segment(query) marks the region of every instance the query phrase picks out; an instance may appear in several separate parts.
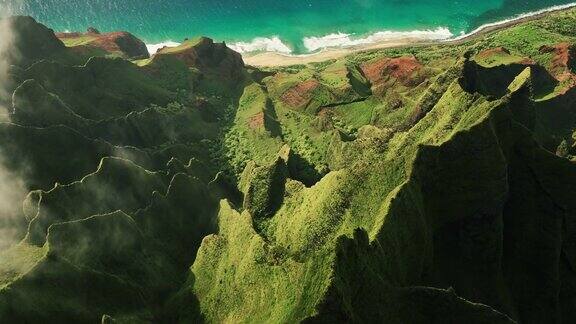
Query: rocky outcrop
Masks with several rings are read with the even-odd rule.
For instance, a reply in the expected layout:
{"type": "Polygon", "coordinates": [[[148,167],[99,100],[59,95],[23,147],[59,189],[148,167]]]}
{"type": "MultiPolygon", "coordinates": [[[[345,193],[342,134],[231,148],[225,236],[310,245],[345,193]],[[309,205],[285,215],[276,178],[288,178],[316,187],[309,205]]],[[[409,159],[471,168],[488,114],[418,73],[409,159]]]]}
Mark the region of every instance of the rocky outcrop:
{"type": "Polygon", "coordinates": [[[153,60],[160,60],[167,57],[176,59],[182,62],[188,67],[196,68],[205,74],[209,74],[221,78],[221,80],[236,81],[242,77],[244,72],[244,63],[241,55],[227,47],[225,43],[216,43],[210,38],[202,37],[198,39],[186,41],[178,47],[166,47],[161,49],[154,55],[153,60]]]}
{"type": "Polygon", "coordinates": [[[25,16],[18,16],[8,18],[8,23],[14,36],[12,47],[7,53],[12,55],[14,64],[26,66],[42,59],[56,56],[60,53],[65,50],[65,46],[54,34],[52,30],[38,23],[33,18],[25,16]]]}
{"type": "Polygon", "coordinates": [[[90,34],[100,34],[100,31],[93,27],[89,27],[87,30],[87,33],[90,34]]]}
{"type": "Polygon", "coordinates": [[[531,76],[536,92],[544,92],[554,88],[558,82],[550,74],[546,69],[531,59],[519,57],[507,57],[508,55],[505,50],[495,50],[485,51],[473,58],[468,58],[465,60],[460,81],[461,86],[468,92],[477,92],[484,95],[492,97],[503,97],[508,91],[508,87],[517,76],[528,67],[531,69],[531,76]],[[493,56],[496,53],[503,54],[506,56],[495,58],[486,54],[491,52],[493,56]]]}
{"type": "Polygon", "coordinates": [[[298,109],[305,107],[309,104],[313,97],[314,91],[321,85],[318,81],[314,79],[310,79],[297,84],[289,89],[281,95],[281,100],[287,105],[298,109]]]}
{"type": "Polygon", "coordinates": [[[149,54],[147,49],[145,43],[130,33],[124,32],[112,32],[114,33],[100,34],[98,37],[93,43],[94,45],[113,52],[119,51],[123,53],[130,59],[148,58],[149,54]]]}
{"type": "Polygon", "coordinates": [[[269,166],[260,167],[250,163],[246,168],[242,176],[242,183],[245,185],[241,188],[244,194],[244,198],[243,207],[251,212],[256,221],[270,217],[281,207],[285,190],[284,186],[288,176],[288,171],[286,163],[283,159],[279,158],[276,162],[269,166]]]}
{"type": "Polygon", "coordinates": [[[92,27],[85,33],[58,33],[57,37],[65,41],[78,41],[79,45],[71,46],[78,52],[86,51],[86,48],[94,48],[103,50],[108,53],[117,55],[124,58],[131,59],[139,59],[148,58],[149,54],[147,49],[145,43],[130,33],[121,31],[120,32],[102,33],[92,27]]]}
{"type": "Polygon", "coordinates": [[[551,53],[553,56],[549,69],[552,74],[558,81],[563,82],[567,81],[572,84],[576,83],[576,76],[574,73],[576,66],[576,54],[574,46],[573,46],[568,43],[562,43],[552,46],[543,45],[539,50],[542,53],[551,53]]]}

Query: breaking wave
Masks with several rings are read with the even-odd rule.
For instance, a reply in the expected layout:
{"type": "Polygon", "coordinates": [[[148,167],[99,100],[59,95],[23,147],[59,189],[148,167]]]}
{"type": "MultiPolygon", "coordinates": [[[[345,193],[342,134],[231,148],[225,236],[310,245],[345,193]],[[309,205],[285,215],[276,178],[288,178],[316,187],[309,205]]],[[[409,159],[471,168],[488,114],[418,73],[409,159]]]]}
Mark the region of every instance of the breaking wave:
{"type": "Polygon", "coordinates": [[[286,54],[292,53],[292,49],[282,41],[279,37],[275,36],[270,38],[264,37],[258,37],[249,42],[238,42],[227,45],[232,49],[240,53],[261,52],[276,52],[286,54]]]}
{"type": "MultiPolygon", "coordinates": [[[[491,28],[497,27],[546,13],[576,7],[576,2],[567,4],[554,6],[540,10],[517,15],[511,18],[491,23],[487,23],[467,33],[463,31],[457,36],[452,33],[448,27],[439,27],[435,29],[404,31],[396,31],[388,30],[375,32],[364,36],[358,36],[351,34],[340,32],[330,34],[322,36],[311,36],[302,38],[302,43],[307,52],[297,56],[305,56],[325,49],[334,48],[343,48],[359,46],[367,46],[373,44],[406,40],[409,41],[448,41],[464,39],[491,28]]],[[[293,49],[277,36],[272,37],[257,37],[249,41],[241,41],[228,44],[228,47],[240,53],[273,52],[285,55],[293,55],[293,49]]],[[[153,54],[165,46],[172,47],[180,45],[180,43],[169,41],[156,44],[147,44],[148,51],[153,54]]]]}
{"type": "Polygon", "coordinates": [[[364,37],[356,38],[351,34],[343,33],[340,32],[320,37],[304,37],[303,42],[305,47],[308,51],[313,52],[320,49],[338,47],[349,47],[372,44],[389,41],[394,41],[407,39],[416,41],[425,40],[443,40],[448,39],[454,36],[448,28],[444,27],[440,27],[433,30],[394,31],[379,31],[364,37]]]}
{"type": "Polygon", "coordinates": [[[524,19],[543,14],[560,10],[576,7],[576,2],[567,4],[554,6],[539,10],[520,14],[515,16],[511,18],[491,23],[484,24],[479,27],[468,33],[463,32],[457,37],[452,40],[457,40],[469,37],[481,32],[487,29],[500,26],[519,21],[524,19]]]}

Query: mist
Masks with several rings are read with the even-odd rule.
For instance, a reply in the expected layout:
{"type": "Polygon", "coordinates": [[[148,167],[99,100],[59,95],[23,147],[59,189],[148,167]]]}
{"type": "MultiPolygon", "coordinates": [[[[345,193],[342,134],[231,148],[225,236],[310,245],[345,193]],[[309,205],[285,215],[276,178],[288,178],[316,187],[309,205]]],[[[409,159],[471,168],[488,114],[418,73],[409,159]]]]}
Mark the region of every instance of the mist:
{"type": "MultiPolygon", "coordinates": [[[[5,162],[5,156],[0,142],[0,251],[15,243],[21,238],[24,225],[24,219],[22,215],[22,204],[28,190],[24,179],[20,174],[19,170],[11,170],[5,162]]],[[[18,54],[15,46],[16,36],[13,30],[10,19],[0,18],[0,123],[10,122],[11,102],[11,93],[12,87],[10,73],[11,66],[18,60],[18,54]]]]}
{"type": "Polygon", "coordinates": [[[10,66],[14,63],[17,58],[17,52],[16,54],[14,45],[15,41],[15,37],[10,20],[5,18],[0,18],[0,116],[1,114],[0,121],[8,121],[8,114],[10,110],[9,106],[11,101],[10,84],[10,66]]]}
{"type": "Polygon", "coordinates": [[[22,206],[23,200],[27,193],[27,187],[23,178],[15,172],[6,168],[4,162],[3,155],[0,151],[0,251],[17,242],[21,239],[24,222],[24,218],[22,212],[22,206]]]}

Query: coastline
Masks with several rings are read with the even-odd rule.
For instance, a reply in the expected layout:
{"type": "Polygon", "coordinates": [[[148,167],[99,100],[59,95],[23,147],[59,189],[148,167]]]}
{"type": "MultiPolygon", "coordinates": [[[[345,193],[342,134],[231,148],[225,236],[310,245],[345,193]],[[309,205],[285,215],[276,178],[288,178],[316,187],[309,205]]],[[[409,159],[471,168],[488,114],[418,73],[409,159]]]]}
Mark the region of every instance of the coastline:
{"type": "Polygon", "coordinates": [[[329,60],[342,58],[355,53],[381,49],[398,48],[409,46],[422,46],[442,44],[461,44],[481,36],[527,22],[539,19],[548,15],[576,8],[576,3],[555,6],[537,11],[521,14],[515,17],[497,22],[485,24],[467,34],[450,39],[433,41],[410,38],[398,39],[391,41],[385,41],[362,45],[346,47],[327,48],[315,53],[299,55],[286,54],[275,52],[247,53],[242,54],[243,59],[247,65],[258,67],[279,67],[322,62],[329,60]]]}
{"type": "Polygon", "coordinates": [[[254,54],[248,53],[242,54],[244,60],[247,65],[258,67],[275,67],[314,63],[345,57],[353,53],[380,49],[401,47],[419,43],[418,40],[405,38],[401,40],[387,41],[365,45],[335,48],[328,48],[321,50],[317,53],[297,55],[284,54],[276,52],[266,52],[254,54]]]}

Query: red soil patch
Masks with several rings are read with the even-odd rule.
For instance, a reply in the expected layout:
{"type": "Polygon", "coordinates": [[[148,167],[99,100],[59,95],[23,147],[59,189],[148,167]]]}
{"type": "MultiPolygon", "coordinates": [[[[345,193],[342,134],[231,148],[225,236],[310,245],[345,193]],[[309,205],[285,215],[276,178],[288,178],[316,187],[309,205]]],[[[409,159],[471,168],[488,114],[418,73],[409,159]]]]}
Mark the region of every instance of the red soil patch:
{"type": "Polygon", "coordinates": [[[99,35],[91,34],[97,37],[94,41],[91,42],[92,44],[105,50],[111,52],[121,51],[117,43],[118,40],[130,36],[124,32],[114,32],[112,33],[103,34],[99,35]]]}
{"type": "Polygon", "coordinates": [[[251,117],[250,118],[248,121],[248,125],[251,129],[255,130],[256,129],[260,129],[264,127],[265,116],[263,111],[251,117]]]}
{"type": "Polygon", "coordinates": [[[149,55],[145,44],[140,40],[128,32],[114,32],[102,34],[94,33],[88,33],[84,34],[75,32],[73,33],[59,33],[55,35],[61,39],[69,39],[87,36],[94,38],[85,45],[102,49],[110,53],[120,53],[129,58],[139,57],[140,58],[147,58],[149,55]]]}
{"type": "Polygon", "coordinates": [[[313,91],[319,87],[319,83],[316,79],[311,79],[298,84],[289,89],[281,95],[281,100],[286,104],[293,107],[302,107],[308,104],[312,97],[313,91]]]}
{"type": "Polygon", "coordinates": [[[555,78],[561,82],[569,80],[576,80],[576,77],[572,71],[571,67],[574,63],[575,56],[573,47],[567,43],[561,43],[554,46],[543,46],[539,49],[541,53],[553,53],[553,57],[550,66],[550,71],[555,78]]]}
{"type": "Polygon", "coordinates": [[[386,81],[391,78],[395,78],[405,85],[410,85],[411,78],[414,74],[416,72],[422,68],[422,66],[414,56],[403,56],[405,57],[393,58],[384,58],[368,63],[363,64],[361,68],[365,75],[372,84],[376,85],[386,81]]]}

